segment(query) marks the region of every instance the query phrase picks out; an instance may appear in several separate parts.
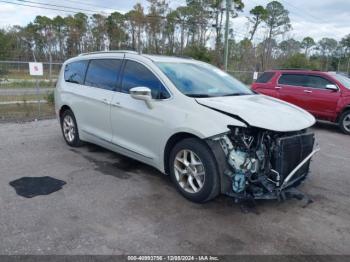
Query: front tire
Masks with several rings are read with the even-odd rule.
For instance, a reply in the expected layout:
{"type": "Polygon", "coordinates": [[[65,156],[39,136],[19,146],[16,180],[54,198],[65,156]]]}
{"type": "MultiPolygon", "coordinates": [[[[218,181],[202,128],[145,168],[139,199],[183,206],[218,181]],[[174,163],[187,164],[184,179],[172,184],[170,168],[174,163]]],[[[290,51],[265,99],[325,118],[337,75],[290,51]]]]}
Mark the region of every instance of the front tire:
{"type": "Polygon", "coordinates": [[[198,203],[206,202],[216,197],[219,193],[220,186],[217,165],[213,153],[206,144],[202,140],[195,138],[187,138],[175,145],[170,154],[169,164],[170,176],[177,189],[183,196],[191,201],[198,203]]]}
{"type": "Polygon", "coordinates": [[[339,120],[339,125],[342,132],[346,134],[350,135],[350,110],[346,111],[341,115],[341,116],[339,120]]]}
{"type": "Polygon", "coordinates": [[[62,133],[65,140],[68,145],[74,147],[78,147],[82,145],[82,141],[80,140],[79,135],[77,123],[74,115],[72,111],[68,109],[64,111],[62,115],[60,120],[62,133]]]}

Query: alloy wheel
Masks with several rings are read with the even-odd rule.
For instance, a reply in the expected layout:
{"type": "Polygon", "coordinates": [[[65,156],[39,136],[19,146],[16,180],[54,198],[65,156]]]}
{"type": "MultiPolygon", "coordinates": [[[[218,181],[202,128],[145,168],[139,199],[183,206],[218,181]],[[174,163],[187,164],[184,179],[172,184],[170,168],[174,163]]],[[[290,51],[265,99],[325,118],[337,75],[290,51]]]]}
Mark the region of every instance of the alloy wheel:
{"type": "Polygon", "coordinates": [[[205,171],[204,166],[200,158],[192,151],[187,149],[182,149],[184,150],[179,151],[176,156],[174,162],[174,171],[176,179],[178,183],[182,189],[189,193],[197,193],[203,188],[205,180],[205,171]]]}
{"type": "Polygon", "coordinates": [[[65,137],[67,141],[71,143],[75,138],[75,134],[76,130],[74,122],[71,116],[70,115],[66,115],[63,120],[63,132],[65,137]]]}
{"type": "Polygon", "coordinates": [[[343,125],[344,129],[348,132],[350,132],[350,113],[348,113],[343,119],[343,125]]]}

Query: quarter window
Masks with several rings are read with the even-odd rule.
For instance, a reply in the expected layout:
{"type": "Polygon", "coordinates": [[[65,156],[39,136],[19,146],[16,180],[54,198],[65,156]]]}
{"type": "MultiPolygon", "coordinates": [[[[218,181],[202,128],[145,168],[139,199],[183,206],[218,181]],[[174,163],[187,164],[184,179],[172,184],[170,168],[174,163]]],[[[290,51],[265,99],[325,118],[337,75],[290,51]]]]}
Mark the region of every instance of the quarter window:
{"type": "Polygon", "coordinates": [[[259,83],[265,83],[269,82],[274,75],[276,73],[272,72],[265,72],[260,76],[259,76],[257,80],[254,82],[259,83]]]}
{"type": "Polygon", "coordinates": [[[78,61],[70,63],[65,66],[64,77],[65,81],[67,82],[79,84],[83,84],[86,70],[88,62],[88,60],[81,60],[83,61],[78,61]]]}
{"type": "Polygon", "coordinates": [[[85,85],[109,90],[115,90],[117,84],[117,80],[119,75],[120,69],[121,63],[122,65],[122,60],[112,59],[97,59],[95,60],[91,60],[88,68],[85,81],[85,85]]]}
{"type": "Polygon", "coordinates": [[[134,87],[146,87],[150,88],[152,94],[152,98],[157,99],[163,99],[171,97],[163,85],[157,77],[149,70],[144,66],[137,62],[128,60],[126,63],[124,70],[121,92],[125,93],[129,93],[129,90],[134,87]]]}
{"type": "Polygon", "coordinates": [[[300,86],[306,86],[307,84],[307,77],[306,75],[298,74],[282,74],[282,75],[279,79],[278,83],[283,85],[300,86]]]}

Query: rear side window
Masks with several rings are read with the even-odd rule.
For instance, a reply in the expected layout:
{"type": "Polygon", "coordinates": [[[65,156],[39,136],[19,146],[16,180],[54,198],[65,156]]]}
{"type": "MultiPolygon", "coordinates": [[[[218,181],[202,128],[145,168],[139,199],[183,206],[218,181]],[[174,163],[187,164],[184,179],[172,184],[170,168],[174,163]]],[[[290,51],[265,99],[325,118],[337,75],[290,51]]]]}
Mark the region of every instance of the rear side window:
{"type": "Polygon", "coordinates": [[[97,59],[95,60],[91,60],[87,71],[85,81],[85,85],[109,90],[115,90],[117,84],[117,80],[120,72],[120,68],[123,60],[113,59],[97,59]]]}
{"type": "Polygon", "coordinates": [[[88,62],[88,60],[81,60],[83,61],[78,61],[70,63],[65,66],[64,77],[65,81],[67,82],[79,84],[83,84],[86,70],[88,62]]]}
{"type": "Polygon", "coordinates": [[[279,84],[295,86],[307,86],[307,77],[306,75],[298,74],[282,74],[278,81],[279,84]]]}
{"type": "Polygon", "coordinates": [[[137,62],[128,60],[126,63],[124,70],[123,76],[122,87],[121,91],[124,93],[129,93],[129,90],[134,87],[147,87],[151,89],[152,94],[152,98],[157,99],[165,99],[170,97],[169,93],[168,93],[163,85],[160,81],[151,71],[141,64],[137,62]]]}
{"type": "Polygon", "coordinates": [[[324,78],[319,76],[310,75],[306,78],[308,78],[308,86],[313,88],[317,88],[326,89],[326,86],[333,83],[328,80],[324,78]]]}
{"type": "Polygon", "coordinates": [[[275,74],[274,72],[264,72],[263,74],[259,76],[257,80],[254,82],[259,83],[266,83],[270,81],[275,74]]]}

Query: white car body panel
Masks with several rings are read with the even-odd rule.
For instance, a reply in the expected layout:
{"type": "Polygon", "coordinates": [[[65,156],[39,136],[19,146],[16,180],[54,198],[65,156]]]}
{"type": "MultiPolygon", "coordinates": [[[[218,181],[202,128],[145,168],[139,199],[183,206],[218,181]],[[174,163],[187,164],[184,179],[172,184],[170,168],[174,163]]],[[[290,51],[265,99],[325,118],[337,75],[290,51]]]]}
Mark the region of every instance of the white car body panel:
{"type": "Polygon", "coordinates": [[[174,135],[180,133],[190,133],[202,139],[229,132],[229,125],[234,126],[247,127],[246,122],[250,125],[277,131],[292,131],[304,129],[310,127],[315,121],[311,115],[303,110],[287,103],[260,95],[195,99],[182,94],[154,63],[154,61],[201,63],[196,60],[156,56],[152,56],[123,53],[115,53],[111,52],[80,56],[67,60],[63,65],[60,73],[55,92],[55,107],[57,116],[64,105],[70,107],[75,115],[78,126],[79,134],[82,140],[94,143],[151,165],[164,172],[164,151],[168,140],[174,135]],[[136,61],[144,65],[155,74],[171,94],[170,98],[162,100],[153,100],[153,109],[148,108],[144,101],[134,99],[128,94],[64,82],[64,69],[66,64],[77,60],[104,59],[127,59],[136,61]],[[239,116],[243,121],[209,108],[213,108],[227,113],[239,116]]]}
{"type": "Polygon", "coordinates": [[[246,95],[244,96],[218,97],[210,98],[197,98],[198,103],[227,113],[235,115],[243,119],[251,126],[257,127],[269,130],[281,132],[296,131],[310,127],[316,122],[313,116],[304,110],[286,102],[263,95],[246,95]]]}

